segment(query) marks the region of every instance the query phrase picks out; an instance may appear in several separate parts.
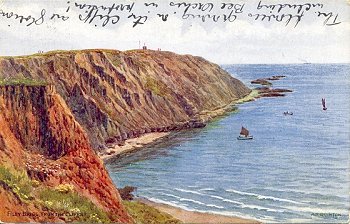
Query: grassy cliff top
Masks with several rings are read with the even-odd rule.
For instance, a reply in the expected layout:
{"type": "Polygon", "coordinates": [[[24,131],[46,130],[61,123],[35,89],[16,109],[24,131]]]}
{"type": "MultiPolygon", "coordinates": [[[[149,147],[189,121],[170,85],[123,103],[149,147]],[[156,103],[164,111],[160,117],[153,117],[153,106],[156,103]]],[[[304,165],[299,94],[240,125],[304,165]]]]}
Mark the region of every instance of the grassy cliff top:
{"type": "Polygon", "coordinates": [[[145,54],[156,53],[175,54],[174,52],[166,51],[161,51],[150,49],[145,50],[141,49],[133,49],[122,51],[114,49],[104,49],[100,48],[102,49],[90,49],[70,50],[55,50],[27,55],[9,56],[0,56],[0,59],[8,59],[12,58],[21,59],[26,59],[36,57],[46,57],[58,55],[69,55],[81,53],[102,53],[117,54],[121,53],[130,54],[145,54]]]}
{"type": "Polygon", "coordinates": [[[5,79],[0,79],[0,86],[47,86],[48,84],[46,81],[42,80],[33,79],[29,78],[3,78],[5,79]]]}

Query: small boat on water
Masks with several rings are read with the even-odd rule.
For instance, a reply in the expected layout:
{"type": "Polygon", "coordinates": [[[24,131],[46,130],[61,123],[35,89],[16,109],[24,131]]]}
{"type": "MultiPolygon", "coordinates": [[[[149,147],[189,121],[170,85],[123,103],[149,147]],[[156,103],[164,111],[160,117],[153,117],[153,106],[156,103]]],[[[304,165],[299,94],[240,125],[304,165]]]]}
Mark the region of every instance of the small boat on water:
{"type": "Polygon", "coordinates": [[[293,112],[286,111],[282,113],[285,115],[293,115],[293,112]]]}
{"type": "Polygon", "coordinates": [[[322,98],[322,102],[323,110],[327,110],[325,99],[326,98],[322,98]]]}
{"type": "Polygon", "coordinates": [[[236,138],[239,140],[252,140],[253,138],[254,137],[249,135],[249,130],[242,126],[240,133],[240,135],[236,138]]]}

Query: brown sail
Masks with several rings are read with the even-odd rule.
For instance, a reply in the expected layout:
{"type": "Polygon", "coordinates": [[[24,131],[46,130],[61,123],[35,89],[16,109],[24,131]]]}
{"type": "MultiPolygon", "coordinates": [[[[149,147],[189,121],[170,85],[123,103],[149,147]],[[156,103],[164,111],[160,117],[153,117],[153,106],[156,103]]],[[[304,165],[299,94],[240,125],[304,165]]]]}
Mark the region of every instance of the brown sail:
{"type": "Polygon", "coordinates": [[[240,135],[244,135],[246,138],[249,134],[249,133],[248,129],[247,129],[242,126],[241,130],[240,135]]]}

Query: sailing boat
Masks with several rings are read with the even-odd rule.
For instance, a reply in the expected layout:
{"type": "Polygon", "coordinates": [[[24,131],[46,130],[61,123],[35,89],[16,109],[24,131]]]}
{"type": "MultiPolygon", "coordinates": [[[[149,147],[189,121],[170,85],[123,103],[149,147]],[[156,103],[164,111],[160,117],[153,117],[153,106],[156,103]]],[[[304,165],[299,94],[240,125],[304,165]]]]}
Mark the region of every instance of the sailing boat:
{"type": "Polygon", "coordinates": [[[293,112],[286,111],[282,113],[285,115],[293,115],[293,112]]]}
{"type": "Polygon", "coordinates": [[[249,135],[249,130],[242,126],[241,128],[240,135],[236,138],[239,140],[249,140],[254,139],[252,138],[254,137],[249,135]]]}
{"type": "Polygon", "coordinates": [[[323,110],[327,110],[325,99],[326,98],[322,98],[322,102],[323,110]]]}

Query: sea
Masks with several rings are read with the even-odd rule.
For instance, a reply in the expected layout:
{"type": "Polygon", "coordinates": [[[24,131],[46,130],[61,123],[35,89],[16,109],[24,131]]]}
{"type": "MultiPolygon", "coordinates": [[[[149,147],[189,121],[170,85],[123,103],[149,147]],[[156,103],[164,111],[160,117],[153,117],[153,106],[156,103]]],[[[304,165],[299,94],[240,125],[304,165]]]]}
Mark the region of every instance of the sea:
{"type": "Polygon", "coordinates": [[[284,97],[264,98],[238,105],[238,109],[209,123],[205,128],[178,132],[170,135],[166,140],[133,153],[127,154],[109,162],[107,168],[113,180],[119,188],[128,185],[137,187],[136,196],[192,211],[198,211],[254,219],[266,222],[348,223],[349,218],[350,196],[349,192],[350,174],[349,166],[350,154],[350,64],[283,64],[275,65],[258,64],[254,65],[225,65],[221,67],[253,89],[258,86],[250,84],[251,80],[285,74],[285,78],[272,82],[274,88],[284,88],[294,90],[284,97]],[[236,140],[242,126],[248,128],[254,140],[236,140]],[[327,111],[322,110],[321,98],[326,98],[327,111]],[[284,116],[283,111],[291,111],[293,115],[284,116]]]}

